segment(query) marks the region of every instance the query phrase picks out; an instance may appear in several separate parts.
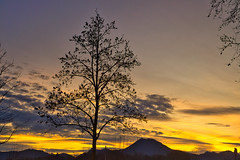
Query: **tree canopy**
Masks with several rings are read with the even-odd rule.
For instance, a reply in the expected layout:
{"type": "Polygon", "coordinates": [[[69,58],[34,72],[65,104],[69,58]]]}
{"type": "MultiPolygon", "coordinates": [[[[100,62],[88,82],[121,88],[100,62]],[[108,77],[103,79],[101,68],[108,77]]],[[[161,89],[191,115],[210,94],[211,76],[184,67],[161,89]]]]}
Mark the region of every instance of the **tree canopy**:
{"type": "Polygon", "coordinates": [[[147,119],[135,104],[136,96],[136,92],[134,88],[134,83],[131,78],[130,73],[133,68],[140,65],[140,63],[129,46],[129,41],[125,40],[123,36],[119,37],[115,37],[111,36],[111,32],[117,29],[114,21],[110,23],[105,23],[105,20],[96,12],[96,16],[91,18],[90,22],[86,22],[83,28],[84,29],[79,35],[75,35],[70,39],[76,46],[74,50],[69,52],[63,57],[60,58],[62,69],[54,77],[59,80],[59,84],[54,87],[48,98],[44,107],[36,107],[39,111],[40,116],[47,117],[47,121],[57,127],[62,126],[71,126],[89,134],[92,138],[92,145],[93,159],[95,159],[96,153],[96,143],[99,138],[101,133],[106,126],[115,127],[130,131],[137,129],[132,124],[133,119],[142,121],[147,119]],[[66,87],[67,85],[69,87],[67,92],[66,87]]]}
{"type": "Polygon", "coordinates": [[[223,46],[220,49],[220,54],[223,54],[224,51],[231,48],[235,50],[235,51],[228,65],[231,65],[232,63],[233,62],[240,57],[240,43],[239,39],[240,29],[240,1],[238,0],[212,0],[211,3],[211,10],[210,8],[209,16],[213,16],[214,18],[218,18],[222,20],[222,22],[220,26],[219,27],[220,31],[223,28],[228,26],[232,28],[233,32],[233,34],[231,35],[227,34],[223,34],[220,38],[221,42],[223,42],[223,46]]]}

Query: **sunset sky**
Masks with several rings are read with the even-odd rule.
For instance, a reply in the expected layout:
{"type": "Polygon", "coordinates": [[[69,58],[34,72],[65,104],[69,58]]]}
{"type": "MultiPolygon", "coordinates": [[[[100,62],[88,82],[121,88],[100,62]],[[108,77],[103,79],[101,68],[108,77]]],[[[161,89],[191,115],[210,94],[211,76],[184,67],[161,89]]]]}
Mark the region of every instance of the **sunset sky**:
{"type": "Polygon", "coordinates": [[[239,121],[240,109],[240,70],[237,63],[229,67],[227,65],[234,51],[230,50],[221,55],[219,49],[220,45],[219,36],[224,33],[232,34],[229,27],[219,31],[220,20],[207,17],[210,9],[209,0],[186,0],[182,1],[176,0],[123,0],[119,1],[105,0],[43,0],[39,1],[27,0],[0,0],[0,39],[1,47],[7,50],[7,60],[14,60],[15,68],[22,75],[18,78],[21,83],[20,88],[11,93],[2,105],[13,105],[14,118],[12,126],[18,126],[18,130],[7,144],[0,145],[0,151],[19,150],[30,148],[39,149],[54,153],[61,152],[76,154],[90,149],[91,141],[89,137],[70,128],[56,129],[44,124],[36,123],[40,118],[34,110],[34,105],[41,105],[54,83],[51,77],[61,69],[59,58],[69,51],[74,49],[74,45],[69,40],[73,35],[78,34],[82,31],[84,23],[94,16],[96,9],[106,22],[116,21],[117,30],[112,34],[126,37],[130,42],[131,48],[143,65],[134,69],[132,77],[136,85],[139,103],[148,114],[148,123],[135,124],[141,132],[137,135],[104,132],[98,143],[98,147],[123,148],[135,141],[140,137],[153,138],[172,148],[197,153],[201,153],[207,150],[214,151],[233,150],[234,146],[240,148],[240,125],[239,121]],[[165,108],[169,112],[162,118],[158,111],[165,108]]]}

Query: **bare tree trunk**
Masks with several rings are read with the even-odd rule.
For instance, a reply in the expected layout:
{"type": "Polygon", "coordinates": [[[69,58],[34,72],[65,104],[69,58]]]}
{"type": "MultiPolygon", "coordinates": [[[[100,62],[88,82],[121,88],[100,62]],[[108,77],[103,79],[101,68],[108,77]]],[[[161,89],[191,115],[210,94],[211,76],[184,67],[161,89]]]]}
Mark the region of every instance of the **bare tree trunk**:
{"type": "Polygon", "coordinates": [[[93,137],[92,142],[92,160],[96,160],[96,141],[97,141],[96,137],[97,136],[93,137]]]}

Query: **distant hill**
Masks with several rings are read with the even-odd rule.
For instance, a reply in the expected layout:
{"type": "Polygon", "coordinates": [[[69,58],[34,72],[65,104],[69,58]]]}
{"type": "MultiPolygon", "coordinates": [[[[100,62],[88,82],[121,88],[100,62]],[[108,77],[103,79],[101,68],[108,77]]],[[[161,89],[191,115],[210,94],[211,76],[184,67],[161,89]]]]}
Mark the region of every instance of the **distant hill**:
{"type": "MultiPolygon", "coordinates": [[[[199,157],[200,157],[204,160],[234,160],[234,156],[233,152],[229,151],[226,151],[222,152],[218,152],[220,153],[212,152],[205,152],[204,154],[200,154],[199,157]]],[[[240,159],[240,156],[238,155],[237,159],[240,159]]]]}
{"type": "MultiPolygon", "coordinates": [[[[233,152],[229,151],[219,152],[221,153],[211,152],[206,152],[203,154],[198,155],[182,151],[174,150],[171,149],[165,145],[153,139],[145,139],[141,138],[134,143],[128,147],[122,150],[113,150],[105,149],[97,151],[97,160],[233,160],[234,156],[233,152]]],[[[37,150],[29,149],[22,151],[0,152],[0,160],[91,160],[91,150],[76,157],[64,153],[62,154],[50,154],[43,151],[37,150]]],[[[240,157],[238,154],[238,160],[240,157]]]]}
{"type": "Polygon", "coordinates": [[[17,159],[15,160],[21,159],[25,159],[29,158],[27,159],[41,158],[49,156],[49,154],[45,152],[38,150],[30,149],[26,149],[28,150],[20,151],[16,151],[4,152],[0,152],[0,160],[15,159],[13,160],[17,159]]]}
{"type": "Polygon", "coordinates": [[[73,160],[76,159],[72,156],[64,153],[60,154],[50,154],[40,150],[28,149],[27,150],[19,151],[1,152],[0,153],[0,160],[73,160]]]}

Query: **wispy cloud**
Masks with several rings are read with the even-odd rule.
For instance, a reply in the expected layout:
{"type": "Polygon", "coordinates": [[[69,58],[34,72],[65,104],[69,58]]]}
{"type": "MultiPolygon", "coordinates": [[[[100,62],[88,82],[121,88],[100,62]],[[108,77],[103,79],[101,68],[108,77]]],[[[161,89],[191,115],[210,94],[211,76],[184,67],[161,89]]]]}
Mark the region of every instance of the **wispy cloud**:
{"type": "Polygon", "coordinates": [[[229,127],[232,126],[228,124],[216,123],[206,123],[207,125],[211,125],[219,127],[229,127]]]}
{"type": "Polygon", "coordinates": [[[39,72],[35,70],[31,70],[29,73],[30,76],[41,79],[42,80],[49,80],[50,77],[39,72]]]}
{"type": "Polygon", "coordinates": [[[162,138],[175,140],[177,142],[175,143],[184,144],[198,144],[211,145],[210,143],[200,141],[198,140],[190,139],[175,137],[163,136],[159,136],[162,138]]]}
{"type": "Polygon", "coordinates": [[[240,146],[240,143],[235,143],[227,142],[223,142],[221,143],[226,144],[234,146],[240,146]]]}
{"type": "Polygon", "coordinates": [[[154,130],[142,129],[140,129],[139,132],[140,135],[149,135],[153,134],[155,136],[159,136],[163,134],[163,132],[154,130]]]}
{"type": "Polygon", "coordinates": [[[234,114],[240,114],[240,107],[213,107],[211,108],[195,109],[188,109],[180,110],[181,113],[196,115],[204,115],[202,116],[209,115],[219,115],[234,114]]]}

